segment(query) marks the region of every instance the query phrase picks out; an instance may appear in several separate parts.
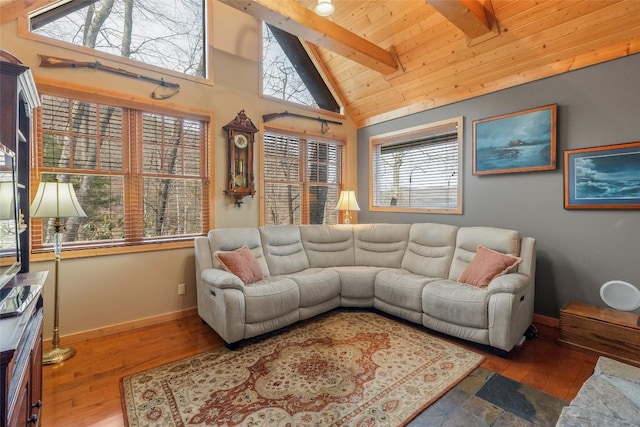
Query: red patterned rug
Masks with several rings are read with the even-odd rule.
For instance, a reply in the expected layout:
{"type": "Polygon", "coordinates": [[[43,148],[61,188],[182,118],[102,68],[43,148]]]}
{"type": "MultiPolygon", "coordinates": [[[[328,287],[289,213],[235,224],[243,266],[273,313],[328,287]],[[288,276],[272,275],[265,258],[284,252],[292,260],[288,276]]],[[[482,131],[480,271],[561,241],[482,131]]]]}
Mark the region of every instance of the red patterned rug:
{"type": "Polygon", "coordinates": [[[154,426],[256,426],[397,426],[406,424],[479,365],[484,357],[430,335],[426,330],[368,312],[336,312],[298,325],[283,332],[254,342],[235,350],[220,348],[123,378],[122,385],[125,413],[129,427],[154,426]]]}

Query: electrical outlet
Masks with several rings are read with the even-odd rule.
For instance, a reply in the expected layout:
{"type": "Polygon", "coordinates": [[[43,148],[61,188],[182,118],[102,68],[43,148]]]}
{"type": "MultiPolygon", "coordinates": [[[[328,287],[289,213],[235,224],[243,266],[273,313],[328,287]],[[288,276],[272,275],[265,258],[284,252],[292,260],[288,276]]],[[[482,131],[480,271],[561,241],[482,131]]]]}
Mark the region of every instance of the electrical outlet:
{"type": "Polygon", "coordinates": [[[178,283],[178,295],[184,295],[186,292],[186,285],[184,283],[180,283],[179,285],[178,283]]]}

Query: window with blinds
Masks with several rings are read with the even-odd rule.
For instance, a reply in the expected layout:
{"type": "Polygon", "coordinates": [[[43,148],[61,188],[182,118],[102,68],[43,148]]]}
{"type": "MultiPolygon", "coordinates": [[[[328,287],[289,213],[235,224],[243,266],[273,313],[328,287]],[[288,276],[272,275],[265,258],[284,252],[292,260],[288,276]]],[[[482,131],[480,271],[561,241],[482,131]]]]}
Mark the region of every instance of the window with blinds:
{"type": "Polygon", "coordinates": [[[344,159],[342,142],[328,140],[266,128],[264,134],[262,163],[264,192],[263,212],[264,224],[338,224],[338,214],[335,209],[342,183],[343,163],[344,159]]]}
{"type": "MultiPolygon", "coordinates": [[[[63,238],[66,246],[81,248],[87,247],[129,245],[180,239],[201,234],[208,228],[206,187],[207,122],[200,121],[49,95],[41,95],[42,107],[37,113],[37,167],[32,168],[34,186],[43,181],[72,182],[81,207],[87,213],[87,218],[65,218],[63,238]]],[[[53,234],[53,219],[33,220],[32,225],[33,250],[45,250],[51,245],[53,234]]]]}
{"type": "Polygon", "coordinates": [[[375,136],[370,139],[370,165],[372,186],[371,190],[372,210],[385,211],[462,214],[462,136],[463,119],[460,117],[396,132],[375,136]]]}

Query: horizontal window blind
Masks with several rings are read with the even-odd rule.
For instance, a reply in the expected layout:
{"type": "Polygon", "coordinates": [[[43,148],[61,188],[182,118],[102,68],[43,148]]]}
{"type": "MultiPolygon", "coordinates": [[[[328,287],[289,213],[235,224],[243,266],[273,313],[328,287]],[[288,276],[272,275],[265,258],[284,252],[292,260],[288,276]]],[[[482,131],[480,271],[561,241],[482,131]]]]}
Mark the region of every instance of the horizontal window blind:
{"type": "Polygon", "coordinates": [[[265,193],[263,215],[265,224],[334,224],[339,221],[335,209],[342,183],[343,163],[343,144],[337,141],[319,140],[311,138],[307,135],[297,135],[293,133],[269,129],[264,132],[262,164],[265,193]]]}
{"type": "Polygon", "coordinates": [[[372,193],[373,206],[393,210],[430,210],[443,212],[460,210],[461,190],[459,173],[461,166],[461,138],[455,121],[447,125],[439,124],[433,128],[428,127],[421,129],[372,140],[371,151],[372,180],[373,184],[372,193]]]}
{"type": "Polygon", "coordinates": [[[202,130],[198,122],[181,118],[148,113],[140,113],[142,130],[143,196],[144,203],[143,218],[143,230],[144,238],[198,234],[202,234],[202,201],[203,197],[200,161],[200,149],[204,142],[201,138],[202,130]]]}
{"type": "MultiPolygon", "coordinates": [[[[202,234],[208,227],[208,206],[206,182],[207,126],[206,122],[77,100],[46,94],[42,94],[42,108],[37,111],[37,166],[32,169],[33,193],[39,181],[52,181],[71,182],[87,217],[62,219],[66,226],[63,236],[65,247],[81,248],[129,245],[180,239],[202,234]]],[[[34,251],[50,249],[53,236],[53,219],[32,220],[32,239],[34,251]]]]}

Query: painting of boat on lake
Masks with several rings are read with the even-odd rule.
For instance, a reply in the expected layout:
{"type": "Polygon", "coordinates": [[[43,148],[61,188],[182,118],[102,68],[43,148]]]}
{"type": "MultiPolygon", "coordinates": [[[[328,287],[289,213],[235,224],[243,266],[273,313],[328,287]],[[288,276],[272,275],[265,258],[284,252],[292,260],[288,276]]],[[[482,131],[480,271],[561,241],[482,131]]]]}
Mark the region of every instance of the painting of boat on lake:
{"type": "Polygon", "coordinates": [[[570,150],[565,151],[564,161],[565,187],[565,209],[640,209],[640,142],[630,143],[570,150]]]}
{"type": "Polygon", "coordinates": [[[555,104],[480,120],[473,121],[473,175],[493,174],[550,170],[556,168],[556,112],[557,108],[555,104]]]}

